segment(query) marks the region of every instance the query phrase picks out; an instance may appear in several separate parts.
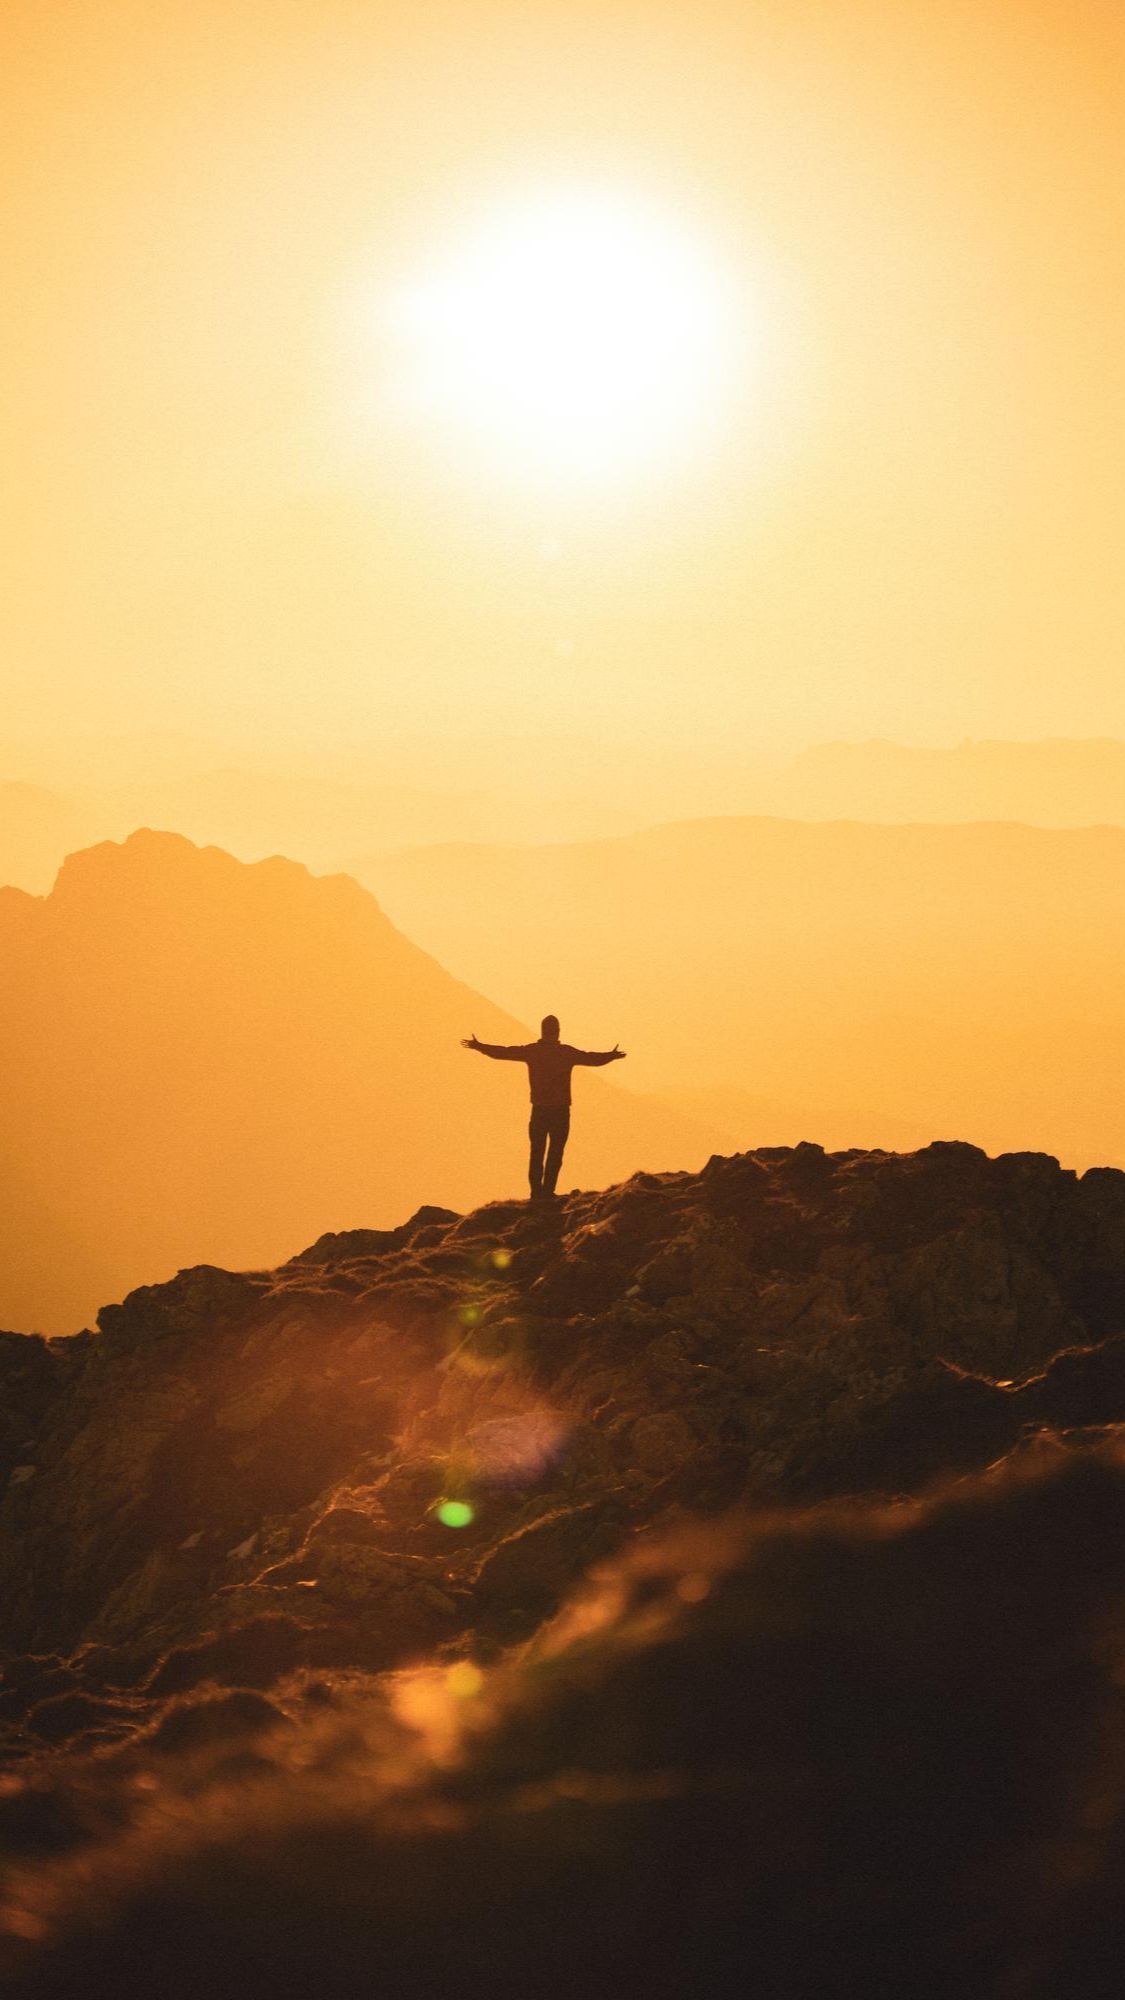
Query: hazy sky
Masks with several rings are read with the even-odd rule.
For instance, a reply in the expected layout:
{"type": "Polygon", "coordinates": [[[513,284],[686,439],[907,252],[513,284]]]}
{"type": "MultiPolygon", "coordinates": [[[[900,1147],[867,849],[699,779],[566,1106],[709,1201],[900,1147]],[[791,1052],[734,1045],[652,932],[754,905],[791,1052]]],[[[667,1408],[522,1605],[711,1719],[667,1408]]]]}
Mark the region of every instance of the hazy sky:
{"type": "Polygon", "coordinates": [[[45,0],[5,13],[6,139],[2,198],[5,733],[188,729],[262,743],[514,736],[533,757],[551,735],[671,756],[679,744],[765,751],[828,737],[1125,734],[1120,527],[1125,501],[1125,17],[1117,0],[774,0],[774,4],[353,4],[339,0],[162,0],[161,6],[45,0]],[[386,301],[436,269],[490,214],[539,191],[641,205],[716,278],[727,338],[695,430],[632,464],[564,478],[404,400],[386,301]]]}

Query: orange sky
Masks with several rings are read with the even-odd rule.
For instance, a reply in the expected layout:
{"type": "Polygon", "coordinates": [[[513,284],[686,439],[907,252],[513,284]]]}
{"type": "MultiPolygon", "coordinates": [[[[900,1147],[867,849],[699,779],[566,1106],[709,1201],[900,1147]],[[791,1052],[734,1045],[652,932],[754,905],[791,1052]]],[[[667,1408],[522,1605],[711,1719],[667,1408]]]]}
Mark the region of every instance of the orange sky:
{"type": "Polygon", "coordinates": [[[571,746],[772,750],[832,736],[1125,735],[1120,538],[1124,475],[1125,18],[1115,1],[775,0],[775,4],[374,5],[337,0],[163,0],[163,5],[60,3],[6,11],[2,57],[8,100],[2,201],[5,736],[189,729],[247,747],[438,737],[455,757],[487,737],[535,756],[564,727],[571,746]],[[363,298],[408,273],[490,200],[568,179],[636,191],[691,232],[756,318],[762,345],[752,380],[734,375],[721,439],[676,464],[571,492],[504,477],[434,430],[384,420],[380,376],[387,359],[362,317],[363,298]]]}

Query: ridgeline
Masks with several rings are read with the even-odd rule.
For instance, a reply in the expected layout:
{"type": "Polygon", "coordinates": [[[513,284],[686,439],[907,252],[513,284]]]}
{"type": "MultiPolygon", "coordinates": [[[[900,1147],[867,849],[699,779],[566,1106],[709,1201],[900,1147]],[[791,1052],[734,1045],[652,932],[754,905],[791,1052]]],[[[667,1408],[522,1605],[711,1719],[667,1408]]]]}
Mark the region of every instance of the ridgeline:
{"type": "Polygon", "coordinates": [[[96,1334],[0,1337],[0,1742],[10,1970],[17,1991],[198,1994],[369,1993],[428,1994],[449,1978],[496,1993],[677,1995],[750,1982],[763,1994],[1009,1992],[1083,1993],[1089,1928],[1112,1924],[1107,1874],[1125,1823],[1122,1767],[1114,1608],[1125,1594],[1125,1175],[941,1142],[912,1155],[768,1149],[537,1206],[421,1211],[400,1229],[329,1235],[272,1273],[190,1269],[102,1310],[96,1334]],[[300,1909],[302,1973],[293,1972],[291,1910],[300,1909]]]}

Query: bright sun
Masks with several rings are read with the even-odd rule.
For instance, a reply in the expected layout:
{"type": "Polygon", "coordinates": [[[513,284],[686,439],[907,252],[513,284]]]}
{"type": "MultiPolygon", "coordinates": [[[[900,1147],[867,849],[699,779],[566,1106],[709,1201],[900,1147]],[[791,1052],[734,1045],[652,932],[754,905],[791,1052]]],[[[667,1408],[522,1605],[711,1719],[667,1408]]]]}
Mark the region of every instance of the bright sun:
{"type": "Polygon", "coordinates": [[[732,328],[722,282],[700,249],[661,216],[618,194],[573,192],[542,195],[492,213],[395,302],[396,331],[405,345],[409,403],[462,430],[511,469],[586,479],[649,460],[673,447],[700,442],[720,405],[732,328]]]}

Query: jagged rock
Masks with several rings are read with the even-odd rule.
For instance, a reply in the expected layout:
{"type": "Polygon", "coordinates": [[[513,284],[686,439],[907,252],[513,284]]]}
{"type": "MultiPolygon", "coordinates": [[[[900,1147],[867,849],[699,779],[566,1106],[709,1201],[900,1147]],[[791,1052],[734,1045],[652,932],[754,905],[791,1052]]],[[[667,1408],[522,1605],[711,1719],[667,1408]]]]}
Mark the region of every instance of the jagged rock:
{"type": "Polygon", "coordinates": [[[406,1565],[375,1549],[341,1541],[321,1548],[316,1561],[316,1575],[328,1601],[346,1605],[365,1604],[373,1597],[401,1586],[406,1579],[406,1565]]]}
{"type": "Polygon", "coordinates": [[[315,1521],[309,1533],[308,1544],[313,1547],[320,1543],[339,1542],[364,1545],[376,1544],[379,1540],[380,1528],[378,1522],[360,1508],[346,1505],[333,1505],[315,1521]]]}
{"type": "Polygon", "coordinates": [[[61,1387],[66,1371],[65,1350],[76,1344],[48,1342],[39,1336],[0,1332],[0,1484],[23,1483],[35,1468],[27,1463],[29,1449],[57,1390],[61,1387]]]}
{"type": "Polygon", "coordinates": [[[168,1711],[154,1730],[151,1738],[153,1749],[166,1755],[192,1751],[229,1739],[241,1740],[291,1726],[291,1718],[276,1704],[259,1693],[245,1690],[237,1691],[175,1706],[168,1711]]]}
{"type": "Polygon", "coordinates": [[[549,1211],[500,1202],[465,1216],[423,1209],[397,1230],[328,1235],[273,1274],[194,1268],[102,1311],[99,1333],[66,1340],[0,1337],[8,1479],[0,1507],[0,1648],[75,1657],[75,1685],[99,1692],[97,1659],[140,1681],[158,1661],[214,1659],[217,1676],[232,1673],[239,1629],[283,1617],[278,1673],[298,1658],[393,1662],[480,1605],[493,1618],[548,1610],[593,1560],[665,1509],[708,1511],[741,1499],[774,1505],[860,1492],[903,1495],[946,1473],[984,1465],[1042,1425],[1093,1430],[1125,1419],[1125,1175],[1068,1173],[1039,1155],[989,1160],[975,1148],[940,1144],[909,1156],[776,1149],[711,1161],[702,1174],[639,1175],[621,1187],[572,1196],[549,1211]],[[449,1498],[468,1510],[442,1519],[449,1498]]]}
{"type": "Polygon", "coordinates": [[[146,1693],[158,1697],[188,1690],[212,1679],[248,1687],[267,1687],[291,1671],[304,1656],[309,1636],[308,1626],[284,1614],[258,1612],[240,1625],[199,1642],[173,1647],[141,1681],[146,1693]]]}
{"type": "Polygon", "coordinates": [[[561,1595],[610,1545],[612,1538],[604,1534],[607,1516],[606,1508],[594,1502],[582,1506],[556,1510],[515,1531],[487,1554],[477,1570],[475,1581],[478,1600],[487,1607],[543,1610],[555,1604],[561,1595]]]}
{"type": "Polygon", "coordinates": [[[1026,1421],[1029,1414],[1046,1423],[1065,1427],[1125,1422],[1125,1337],[1118,1336],[1093,1347],[1085,1346],[1065,1350],[1055,1355],[1041,1375],[1022,1385],[1012,1395],[1026,1421]]]}
{"type": "Polygon", "coordinates": [[[685,1295],[692,1289],[693,1266],[692,1247],[690,1241],[682,1240],[669,1245],[643,1266],[638,1275],[637,1288],[641,1296],[657,1306],[672,1297],[685,1295]]]}
{"type": "Polygon", "coordinates": [[[290,1260],[293,1266],[327,1266],[399,1249],[418,1237],[420,1233],[433,1225],[453,1223],[459,1220],[457,1212],[433,1206],[421,1206],[407,1222],[395,1229],[381,1231],[360,1229],[322,1235],[313,1245],[290,1260]]]}
{"type": "Polygon", "coordinates": [[[126,1718],[136,1722],[136,1714],[121,1704],[99,1698],[81,1690],[50,1696],[29,1709],[26,1720],[28,1728],[37,1736],[49,1742],[64,1742],[107,1724],[121,1724],[126,1718]]]}
{"type": "Polygon", "coordinates": [[[0,1339],[6,1451],[0,1533],[0,1835],[17,1863],[6,1904],[17,1994],[38,2000],[97,1990],[219,1991],[251,2000],[286,1989],[295,1937],[320,1991],[352,2000],[378,1977],[409,1996],[487,1980],[498,1995],[772,1991],[797,2000],[861,1991],[1086,1996],[1094,1953],[1071,1928],[1072,1984],[1052,1982],[1052,1927],[1079,1882],[1113,1943],[1125,1856],[1119,1748],[1125,1480],[1125,1175],[1066,1174],[1051,1160],[942,1144],[908,1156],[773,1149],[570,1198],[547,1213],[505,1202],[460,1218],[424,1210],[400,1230],[330,1236],[273,1274],[190,1270],[101,1314],[101,1332],[67,1341],[0,1339]],[[1050,1972],[1029,1984],[1030,1938],[1050,1972]],[[761,1503],[758,1519],[701,1517],[761,1503]]]}
{"type": "Polygon", "coordinates": [[[294,1380],[281,1372],[245,1390],[216,1409],[213,1420],[218,1430],[239,1434],[255,1431],[271,1416],[288,1401],[295,1388],[294,1380]]]}
{"type": "Polygon", "coordinates": [[[688,1462],[698,1447],[698,1441],[690,1426],[677,1411],[665,1411],[640,1418],[631,1427],[629,1434],[630,1455],[641,1470],[656,1477],[675,1471],[688,1462]]]}

